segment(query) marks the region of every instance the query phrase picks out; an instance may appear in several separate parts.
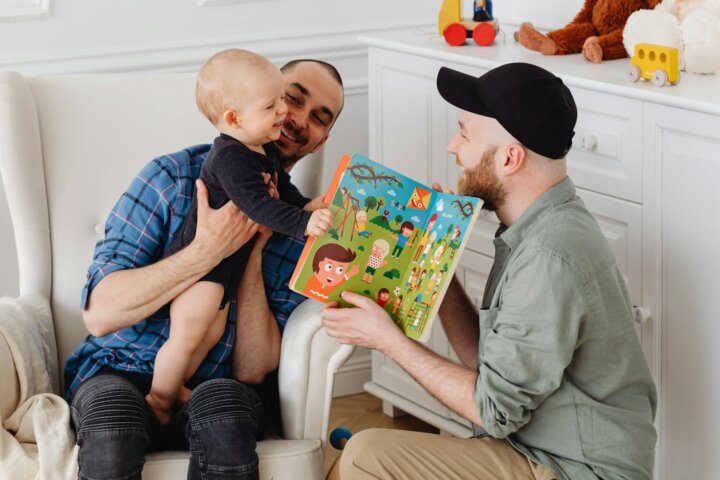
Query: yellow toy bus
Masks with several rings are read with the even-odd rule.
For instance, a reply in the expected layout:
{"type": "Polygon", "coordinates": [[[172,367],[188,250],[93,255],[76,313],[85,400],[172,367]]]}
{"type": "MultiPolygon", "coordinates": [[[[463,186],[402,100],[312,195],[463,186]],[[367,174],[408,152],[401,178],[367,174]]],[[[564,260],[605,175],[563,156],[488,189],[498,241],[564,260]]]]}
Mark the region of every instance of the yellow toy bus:
{"type": "Polygon", "coordinates": [[[634,55],[631,57],[628,73],[629,78],[634,82],[638,81],[641,78],[651,81],[655,86],[662,86],[668,83],[673,84],[678,83],[680,79],[679,70],[678,49],[674,48],[651,44],[644,43],[635,45],[634,55]]]}

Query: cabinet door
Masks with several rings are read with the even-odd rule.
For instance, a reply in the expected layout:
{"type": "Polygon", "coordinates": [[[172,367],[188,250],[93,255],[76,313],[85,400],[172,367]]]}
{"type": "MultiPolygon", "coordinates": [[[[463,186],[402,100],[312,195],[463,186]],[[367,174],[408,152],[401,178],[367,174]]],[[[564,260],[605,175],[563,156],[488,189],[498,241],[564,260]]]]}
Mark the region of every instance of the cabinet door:
{"type": "Polygon", "coordinates": [[[662,370],[660,423],[659,478],[667,479],[688,478],[720,478],[720,391],[720,350],[717,345],[720,334],[720,290],[718,279],[720,260],[718,245],[720,238],[720,117],[678,109],[647,104],[645,111],[645,204],[647,220],[644,226],[648,269],[653,278],[647,290],[648,297],[662,300],[657,307],[661,320],[662,344],[662,370]]]}
{"type": "Polygon", "coordinates": [[[370,158],[386,165],[416,180],[426,184],[433,181],[446,183],[445,167],[447,138],[447,103],[440,97],[436,87],[436,75],[443,63],[409,55],[370,47],[369,83],[370,158]]]}
{"type": "MultiPolygon", "coordinates": [[[[631,297],[635,305],[642,306],[642,262],[641,256],[642,234],[642,207],[636,204],[577,188],[577,194],[584,202],[587,208],[597,221],[610,246],[616,257],[620,268],[626,279],[631,297]]],[[[645,351],[648,362],[652,362],[652,351],[645,351]]],[[[642,333],[640,327],[636,326],[637,333],[642,339],[642,333]]]]}

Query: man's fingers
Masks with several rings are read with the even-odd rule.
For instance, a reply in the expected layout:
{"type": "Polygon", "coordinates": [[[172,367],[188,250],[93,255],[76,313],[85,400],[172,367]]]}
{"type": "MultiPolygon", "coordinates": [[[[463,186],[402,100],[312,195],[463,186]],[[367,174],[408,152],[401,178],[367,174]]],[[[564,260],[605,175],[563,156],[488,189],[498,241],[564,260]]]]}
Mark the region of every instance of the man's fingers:
{"type": "Polygon", "coordinates": [[[349,303],[358,307],[364,308],[368,308],[371,306],[376,305],[374,301],[369,298],[359,294],[353,292],[349,290],[344,291],[340,294],[342,298],[349,303]]]}
{"type": "Polygon", "coordinates": [[[444,190],[442,186],[438,183],[433,183],[432,186],[433,190],[440,192],[444,192],[444,190]]]}
{"type": "Polygon", "coordinates": [[[202,180],[197,179],[195,183],[196,187],[196,193],[198,205],[198,209],[205,209],[209,208],[208,193],[207,188],[202,180]]]}

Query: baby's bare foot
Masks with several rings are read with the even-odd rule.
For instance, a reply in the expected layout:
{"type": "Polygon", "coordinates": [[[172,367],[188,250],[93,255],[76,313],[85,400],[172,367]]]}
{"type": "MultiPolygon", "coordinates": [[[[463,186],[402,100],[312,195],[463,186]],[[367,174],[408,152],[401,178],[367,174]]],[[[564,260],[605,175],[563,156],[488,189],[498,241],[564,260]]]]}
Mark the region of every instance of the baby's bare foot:
{"type": "Polygon", "coordinates": [[[153,413],[158,420],[161,425],[167,424],[171,420],[172,416],[172,409],[164,406],[162,402],[157,399],[150,392],[145,398],[153,413]]]}
{"type": "Polygon", "coordinates": [[[585,42],[583,48],[583,56],[589,61],[598,64],[602,62],[603,53],[601,45],[600,45],[597,37],[589,37],[585,42]]]}
{"type": "Polygon", "coordinates": [[[530,23],[522,23],[518,32],[518,41],[528,49],[542,53],[546,55],[554,55],[557,51],[557,47],[554,41],[534,28],[530,23]]]}

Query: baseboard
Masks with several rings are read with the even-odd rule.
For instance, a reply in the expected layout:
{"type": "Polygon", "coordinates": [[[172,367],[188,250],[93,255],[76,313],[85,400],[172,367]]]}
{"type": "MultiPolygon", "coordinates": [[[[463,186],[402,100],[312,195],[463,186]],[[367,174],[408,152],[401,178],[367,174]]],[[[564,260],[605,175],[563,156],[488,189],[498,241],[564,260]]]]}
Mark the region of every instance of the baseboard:
{"type": "Polygon", "coordinates": [[[335,380],[333,393],[333,397],[340,397],[364,392],[363,385],[371,379],[371,361],[370,352],[365,349],[358,349],[354,355],[350,358],[346,364],[339,368],[335,375],[335,380]]]}

